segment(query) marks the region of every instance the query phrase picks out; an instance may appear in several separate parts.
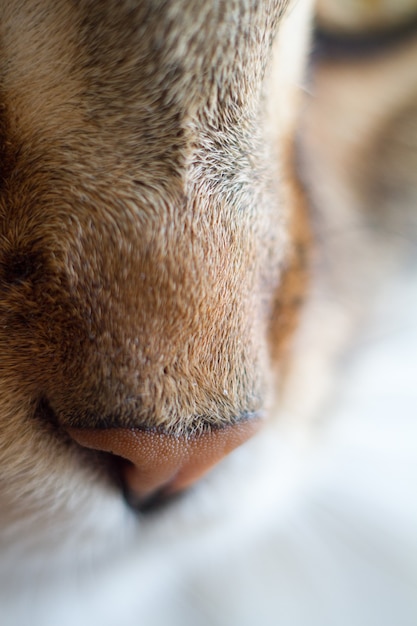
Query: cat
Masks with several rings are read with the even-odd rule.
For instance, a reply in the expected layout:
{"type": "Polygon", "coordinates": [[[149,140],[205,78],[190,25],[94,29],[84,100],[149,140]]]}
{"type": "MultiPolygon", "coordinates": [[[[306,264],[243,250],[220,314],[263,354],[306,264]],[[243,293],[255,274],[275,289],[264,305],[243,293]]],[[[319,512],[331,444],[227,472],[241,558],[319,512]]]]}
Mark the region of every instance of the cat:
{"type": "MultiPolygon", "coordinates": [[[[412,154],[400,144],[407,124],[415,125],[414,38],[401,36],[398,46],[353,58],[348,54],[350,37],[326,25],[327,3],[318,3],[318,35],[312,37],[312,3],[280,0],[194,3],[188,0],[124,1],[12,0],[0,6],[1,49],[0,340],[0,456],[1,602],[6,626],[80,624],[307,624],[294,605],[270,605],[261,590],[271,571],[274,585],[279,576],[266,556],[258,569],[254,537],[275,535],[292,516],[307,481],[338,360],[352,341],[383,283],[409,255],[401,242],[387,235],[387,226],[405,228],[415,196],[412,154]],[[262,571],[258,596],[247,591],[257,588],[251,572],[262,571]],[[337,58],[334,40],[348,42],[337,58]],[[217,611],[210,598],[221,598],[217,611]]],[[[338,623],[329,601],[329,616],[310,610],[312,624],[338,623]]],[[[277,561],[286,562],[286,543],[279,542],[277,561]]],[[[300,604],[310,596],[298,579],[300,604]]]]}

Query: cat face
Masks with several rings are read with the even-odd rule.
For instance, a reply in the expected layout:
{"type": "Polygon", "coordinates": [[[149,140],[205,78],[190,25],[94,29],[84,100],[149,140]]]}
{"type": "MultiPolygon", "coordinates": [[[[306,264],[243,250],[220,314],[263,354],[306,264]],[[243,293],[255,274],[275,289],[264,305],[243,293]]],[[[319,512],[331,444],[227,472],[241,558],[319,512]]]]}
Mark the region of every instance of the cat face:
{"type": "Polygon", "coordinates": [[[268,415],[276,384],[274,377],[304,289],[308,229],[301,195],[292,172],[291,118],[282,103],[274,109],[270,102],[287,101],[289,88],[280,75],[285,37],[279,37],[287,2],[272,1],[260,6],[243,1],[197,7],[188,2],[148,3],[70,3],[64,0],[42,9],[25,2],[2,7],[1,99],[2,181],[0,200],[0,420],[4,447],[1,458],[4,525],[11,525],[28,511],[39,525],[53,508],[61,519],[90,518],[86,512],[117,500],[115,517],[124,516],[123,488],[140,497],[181,490],[257,431],[268,415]],[[115,463],[110,451],[125,460],[115,463]]]}

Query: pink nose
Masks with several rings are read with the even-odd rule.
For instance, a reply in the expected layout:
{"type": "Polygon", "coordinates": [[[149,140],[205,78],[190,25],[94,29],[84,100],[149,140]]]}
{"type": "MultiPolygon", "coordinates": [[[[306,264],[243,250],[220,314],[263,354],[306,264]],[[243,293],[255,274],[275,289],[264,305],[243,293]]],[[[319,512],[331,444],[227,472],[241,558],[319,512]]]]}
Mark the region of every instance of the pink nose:
{"type": "Polygon", "coordinates": [[[111,429],[68,429],[70,436],[82,446],[111,453],[129,461],[123,468],[124,478],[129,491],[140,502],[144,502],[156,494],[169,495],[182,491],[200,478],[231,451],[245,442],[257,431],[260,425],[260,419],[251,419],[243,422],[190,437],[165,434],[157,431],[119,428],[111,429]]]}

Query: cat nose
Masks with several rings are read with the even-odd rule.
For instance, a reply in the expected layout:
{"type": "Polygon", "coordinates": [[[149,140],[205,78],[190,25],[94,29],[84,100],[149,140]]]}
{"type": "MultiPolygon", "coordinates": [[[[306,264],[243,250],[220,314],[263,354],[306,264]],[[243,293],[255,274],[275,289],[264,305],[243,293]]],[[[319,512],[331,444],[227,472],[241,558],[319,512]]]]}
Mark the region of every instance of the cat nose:
{"type": "Polygon", "coordinates": [[[238,423],[198,434],[178,436],[157,431],[132,428],[86,429],[74,428],[68,429],[69,435],[82,446],[116,455],[126,461],[122,465],[122,477],[131,500],[138,504],[144,504],[157,496],[170,496],[185,489],[194,483],[233,450],[244,443],[259,429],[261,419],[251,418],[238,423]]]}

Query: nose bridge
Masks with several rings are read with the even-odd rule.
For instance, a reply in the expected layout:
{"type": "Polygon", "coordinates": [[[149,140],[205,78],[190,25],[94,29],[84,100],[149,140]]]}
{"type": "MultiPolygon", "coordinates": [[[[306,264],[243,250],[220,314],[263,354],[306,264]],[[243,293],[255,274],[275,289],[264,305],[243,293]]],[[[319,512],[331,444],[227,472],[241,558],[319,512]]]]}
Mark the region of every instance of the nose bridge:
{"type": "MultiPolygon", "coordinates": [[[[60,380],[54,380],[47,388],[47,394],[62,423],[81,428],[162,428],[170,432],[181,432],[200,428],[203,423],[225,425],[232,423],[240,413],[255,413],[259,408],[260,392],[257,371],[257,356],[246,349],[242,349],[238,338],[234,341],[227,336],[223,338],[217,335],[218,342],[202,340],[186,337],[186,331],[178,338],[166,338],[159,344],[163,352],[152,346],[141,346],[136,350],[124,350],[107,354],[92,348],[93,355],[88,355],[77,371],[73,369],[60,380]]],[[[153,338],[142,339],[151,343],[153,338]]]]}
{"type": "Polygon", "coordinates": [[[169,362],[189,349],[191,341],[194,345],[189,357],[198,352],[198,344],[220,344],[227,334],[232,337],[244,323],[243,318],[247,311],[247,293],[253,270],[248,261],[247,276],[241,262],[237,268],[235,256],[224,242],[226,235],[207,223],[204,228],[195,220],[177,217],[170,221],[163,218],[158,225],[141,229],[137,225],[128,232],[117,234],[100,231],[84,243],[79,258],[90,259],[88,264],[79,263],[75,271],[77,278],[74,294],[89,336],[90,351],[119,363],[126,372],[132,366],[144,370],[150,363],[169,362]]]}
{"type": "Polygon", "coordinates": [[[97,369],[110,379],[119,380],[132,387],[142,384],[145,378],[159,379],[162,370],[176,362],[178,370],[185,359],[191,359],[199,351],[195,340],[205,334],[209,340],[210,330],[207,325],[207,309],[213,296],[214,286],[207,289],[204,267],[196,268],[174,243],[167,247],[155,242],[153,250],[132,250],[132,242],[126,241],[122,249],[112,254],[109,260],[105,259],[101,271],[87,275],[78,295],[81,309],[85,304],[85,293],[89,293],[87,305],[90,315],[85,316],[90,335],[88,351],[97,364],[97,369]]]}
{"type": "MultiPolygon", "coordinates": [[[[168,207],[156,214],[156,201],[147,205],[143,220],[137,206],[124,205],[117,213],[117,204],[96,208],[89,197],[85,210],[78,213],[80,227],[68,218],[62,230],[66,247],[51,308],[44,326],[52,320],[56,331],[47,337],[54,350],[54,375],[42,374],[42,391],[61,421],[74,426],[175,427],[178,423],[189,424],[199,416],[226,423],[243,411],[255,411],[256,357],[251,346],[255,307],[251,308],[248,294],[252,289],[254,270],[250,262],[246,263],[239,239],[239,228],[230,224],[226,209],[221,213],[220,206],[204,217],[198,208],[182,205],[183,211],[168,207]]],[[[53,243],[61,250],[61,241],[53,243]]]]}
{"type": "MultiPolygon", "coordinates": [[[[46,382],[46,396],[63,422],[80,427],[177,427],[181,423],[185,428],[200,418],[227,423],[243,410],[259,408],[246,404],[254,383],[250,364],[249,336],[240,321],[240,311],[228,311],[228,306],[210,295],[204,300],[202,293],[191,293],[190,286],[182,292],[183,283],[180,290],[171,285],[161,294],[155,287],[142,307],[137,293],[129,303],[114,295],[101,292],[93,306],[97,309],[91,316],[81,313],[76,333],[80,336],[74,344],[74,333],[68,333],[67,348],[61,346],[61,361],[59,375],[46,382]]],[[[154,285],[148,281],[142,281],[146,287],[154,285]]]]}

